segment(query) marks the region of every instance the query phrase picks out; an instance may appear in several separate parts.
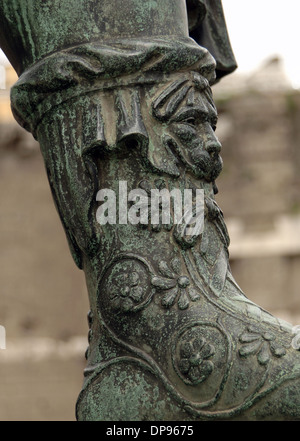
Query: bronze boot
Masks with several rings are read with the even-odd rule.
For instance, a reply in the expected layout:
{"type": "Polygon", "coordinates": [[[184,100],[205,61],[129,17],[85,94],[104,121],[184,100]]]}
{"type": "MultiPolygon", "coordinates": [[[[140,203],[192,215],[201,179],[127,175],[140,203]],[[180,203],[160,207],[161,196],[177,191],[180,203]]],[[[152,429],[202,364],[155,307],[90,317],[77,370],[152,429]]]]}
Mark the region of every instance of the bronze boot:
{"type": "Polygon", "coordinates": [[[19,123],[32,132],[40,143],[53,196],[76,264],[85,272],[90,302],[89,323],[89,343],[83,387],[77,402],[77,420],[150,421],[245,420],[299,420],[300,358],[292,326],[277,319],[247,299],[236,283],[229,268],[228,251],[229,239],[222,213],[213,198],[217,190],[215,182],[222,168],[221,146],[214,133],[218,117],[210,88],[215,81],[235,69],[220,0],[166,0],[162,2],[133,0],[101,0],[47,2],[43,0],[6,0],[0,5],[1,19],[0,43],[20,77],[12,91],[12,108],[19,123]],[[184,195],[190,198],[186,208],[184,195]]]}

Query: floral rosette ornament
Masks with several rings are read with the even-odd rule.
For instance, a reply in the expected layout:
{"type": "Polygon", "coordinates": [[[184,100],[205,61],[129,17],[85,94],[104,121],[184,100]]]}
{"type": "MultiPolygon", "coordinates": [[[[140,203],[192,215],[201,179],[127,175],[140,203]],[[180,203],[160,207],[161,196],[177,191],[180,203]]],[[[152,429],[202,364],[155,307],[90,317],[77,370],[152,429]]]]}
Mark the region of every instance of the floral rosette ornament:
{"type": "Polygon", "coordinates": [[[158,266],[161,276],[152,276],[151,283],[158,292],[164,292],[161,302],[162,306],[169,308],[175,305],[176,300],[179,309],[183,310],[189,308],[190,301],[195,302],[200,298],[200,294],[198,292],[191,284],[190,278],[185,275],[182,275],[180,259],[176,257],[171,260],[169,266],[166,261],[161,261],[158,266]]]}
{"type": "Polygon", "coordinates": [[[178,363],[178,368],[183,377],[185,382],[189,384],[196,385],[201,383],[207,379],[214,369],[214,365],[210,358],[212,358],[215,353],[215,349],[213,345],[209,344],[203,337],[198,336],[193,341],[184,340],[180,346],[180,359],[178,363]]]}
{"type": "Polygon", "coordinates": [[[276,337],[273,333],[269,332],[261,332],[255,329],[249,328],[246,332],[241,335],[240,340],[241,346],[239,350],[240,357],[248,357],[251,355],[256,355],[258,363],[261,365],[267,365],[273,356],[278,358],[282,357],[286,354],[286,350],[280,343],[276,342],[276,337]]]}

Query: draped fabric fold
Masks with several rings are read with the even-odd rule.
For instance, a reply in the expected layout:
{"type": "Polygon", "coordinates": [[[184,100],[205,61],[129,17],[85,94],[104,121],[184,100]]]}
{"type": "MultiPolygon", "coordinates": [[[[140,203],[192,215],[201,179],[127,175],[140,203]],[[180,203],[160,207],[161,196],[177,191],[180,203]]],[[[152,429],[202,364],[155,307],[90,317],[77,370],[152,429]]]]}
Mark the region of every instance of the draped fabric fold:
{"type": "Polygon", "coordinates": [[[215,78],[215,60],[206,49],[198,45],[192,38],[178,38],[175,42],[168,38],[131,39],[107,43],[93,42],[69,48],[46,57],[25,71],[11,90],[11,101],[13,114],[21,126],[34,133],[36,126],[45,113],[54,106],[59,104],[83,93],[131,85],[160,83],[163,79],[164,75],[176,72],[190,67],[201,74],[213,85],[215,78]]]}
{"type": "Polygon", "coordinates": [[[190,36],[201,46],[206,48],[216,60],[216,72],[217,80],[232,72],[237,68],[237,65],[228,34],[223,8],[221,0],[187,0],[188,16],[189,20],[190,36]]]}

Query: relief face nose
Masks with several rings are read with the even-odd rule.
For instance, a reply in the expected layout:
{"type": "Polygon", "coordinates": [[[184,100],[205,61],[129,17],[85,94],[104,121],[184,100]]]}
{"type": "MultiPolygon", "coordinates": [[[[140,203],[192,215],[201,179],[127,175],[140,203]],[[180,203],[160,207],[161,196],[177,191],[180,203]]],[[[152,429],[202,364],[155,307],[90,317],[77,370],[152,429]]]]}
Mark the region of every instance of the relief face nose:
{"type": "Polygon", "coordinates": [[[212,129],[211,128],[211,132],[207,138],[206,142],[205,143],[205,149],[209,154],[214,156],[219,154],[222,148],[222,146],[218,139],[212,131],[212,129]]]}

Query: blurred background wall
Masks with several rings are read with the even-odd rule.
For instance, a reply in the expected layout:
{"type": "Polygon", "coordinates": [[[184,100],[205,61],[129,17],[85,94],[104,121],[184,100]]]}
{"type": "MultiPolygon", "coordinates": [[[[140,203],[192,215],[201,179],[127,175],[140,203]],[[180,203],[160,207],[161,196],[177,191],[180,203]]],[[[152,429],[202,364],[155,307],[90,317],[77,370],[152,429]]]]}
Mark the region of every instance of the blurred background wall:
{"type": "MultiPolygon", "coordinates": [[[[88,328],[86,317],[89,307],[83,273],[77,269],[71,257],[59,219],[53,204],[39,148],[32,136],[19,127],[11,115],[9,100],[9,89],[16,79],[13,69],[4,60],[1,78],[4,88],[0,93],[0,324],[6,328],[6,350],[0,350],[0,421],[75,420],[75,403],[81,387],[88,328]]],[[[250,71],[242,68],[213,88],[219,113],[218,136],[223,146],[222,155],[224,163],[223,173],[218,180],[219,193],[216,198],[223,211],[231,238],[230,257],[233,274],[248,297],[272,313],[295,324],[300,324],[300,187],[300,92],[286,72],[283,58],[273,54],[250,71]]],[[[232,0],[223,0],[225,11],[229,15],[232,0]]],[[[252,0],[249,11],[253,11],[254,5],[252,0]]],[[[276,7],[277,0],[272,1],[276,7]]]]}
{"type": "Polygon", "coordinates": [[[9,89],[16,79],[15,73],[10,66],[6,64],[6,90],[0,90],[0,324],[6,328],[6,350],[0,350],[0,421],[23,420],[75,420],[74,405],[81,387],[85,362],[84,354],[87,346],[87,322],[88,302],[83,273],[77,269],[70,255],[65,237],[51,196],[43,163],[38,144],[31,135],[17,125],[11,114],[9,99],[9,89]]]}
{"type": "Polygon", "coordinates": [[[280,57],[271,57],[254,73],[241,75],[235,74],[214,88],[215,99],[219,114],[218,136],[222,143],[223,171],[218,181],[219,194],[215,197],[223,210],[231,239],[230,256],[232,270],[239,284],[249,298],[273,313],[295,324],[300,323],[300,174],[300,90],[294,88],[287,77],[280,57]]]}

